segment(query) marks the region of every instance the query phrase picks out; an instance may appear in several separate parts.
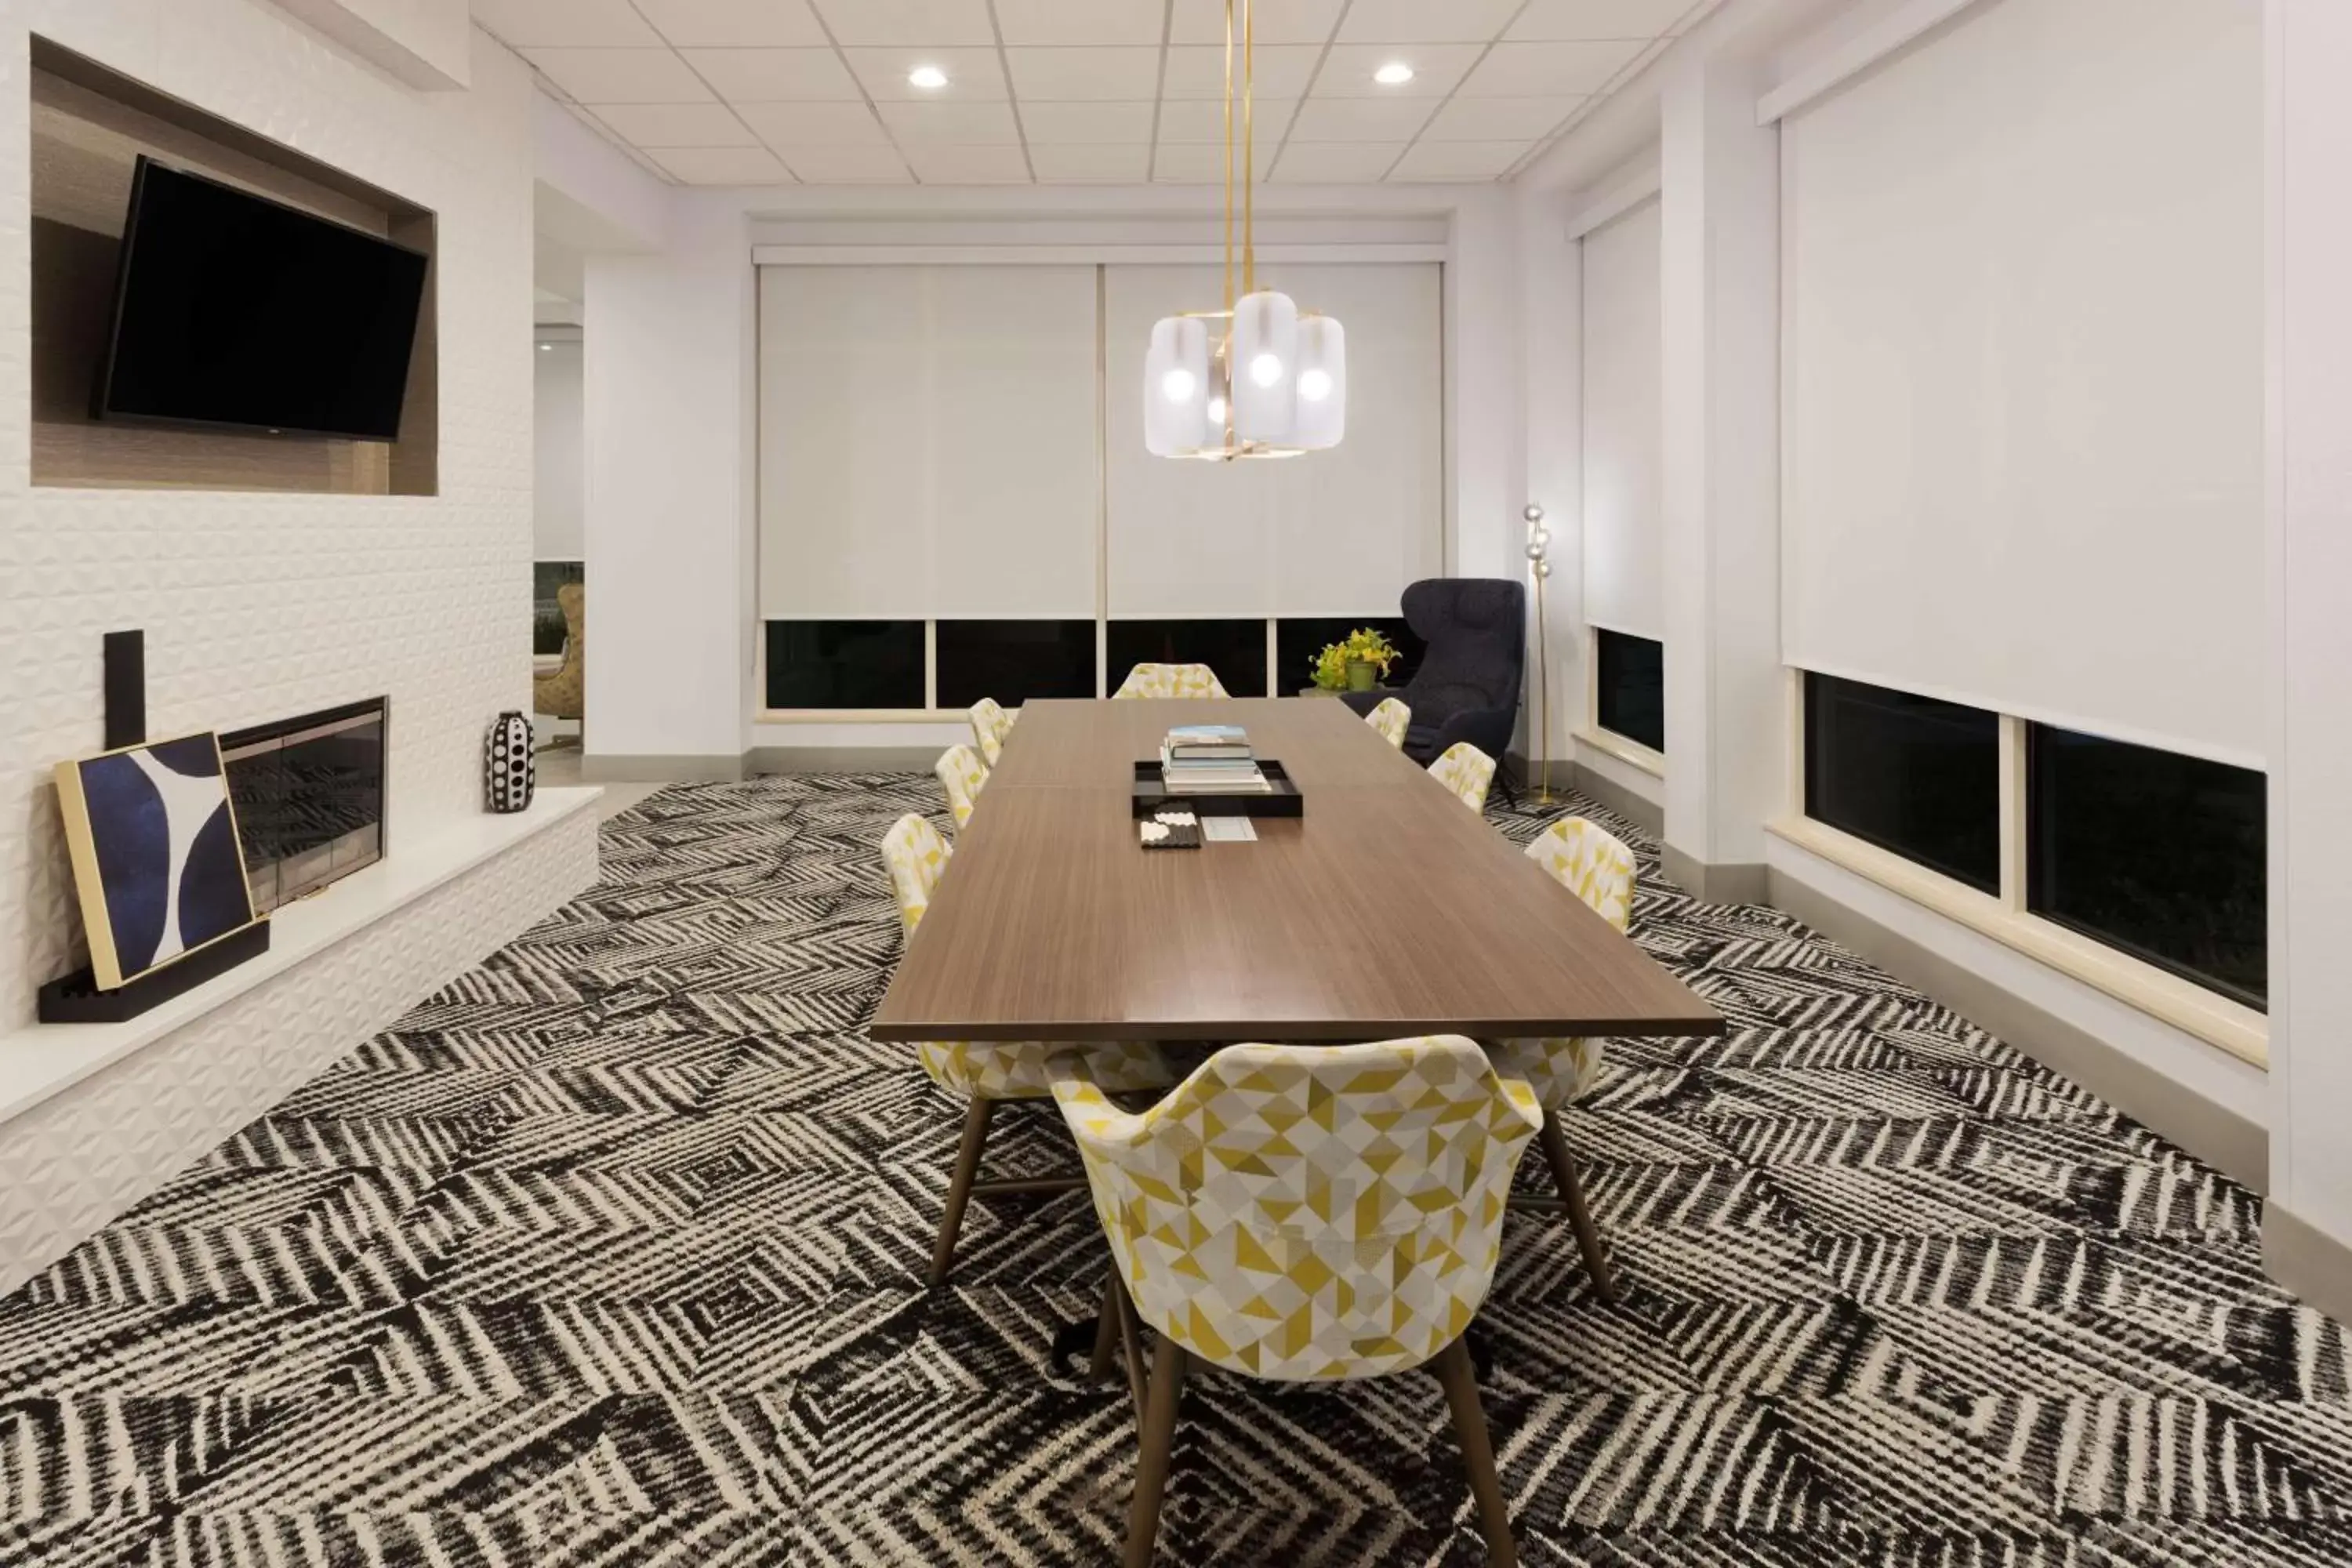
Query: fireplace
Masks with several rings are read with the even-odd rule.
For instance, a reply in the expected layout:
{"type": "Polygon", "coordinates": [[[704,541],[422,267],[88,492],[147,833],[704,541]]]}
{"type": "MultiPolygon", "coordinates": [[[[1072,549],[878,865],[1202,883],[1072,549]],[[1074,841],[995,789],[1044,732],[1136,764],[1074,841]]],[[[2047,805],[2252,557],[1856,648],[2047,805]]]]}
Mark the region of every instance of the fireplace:
{"type": "Polygon", "coordinates": [[[309,895],[383,857],[389,700],[379,698],[223,734],[220,742],[246,866],[257,910],[266,912],[309,895]]]}

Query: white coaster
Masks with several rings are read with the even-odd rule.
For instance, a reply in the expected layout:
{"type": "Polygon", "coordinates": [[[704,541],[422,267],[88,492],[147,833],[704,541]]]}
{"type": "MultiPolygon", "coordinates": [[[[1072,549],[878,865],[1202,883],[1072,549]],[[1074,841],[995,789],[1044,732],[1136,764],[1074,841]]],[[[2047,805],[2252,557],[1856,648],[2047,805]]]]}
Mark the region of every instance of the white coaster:
{"type": "Polygon", "coordinates": [[[1245,816],[1213,816],[1202,818],[1201,830],[1205,840],[1213,842],[1255,842],[1257,837],[1252,821],[1245,816]]]}

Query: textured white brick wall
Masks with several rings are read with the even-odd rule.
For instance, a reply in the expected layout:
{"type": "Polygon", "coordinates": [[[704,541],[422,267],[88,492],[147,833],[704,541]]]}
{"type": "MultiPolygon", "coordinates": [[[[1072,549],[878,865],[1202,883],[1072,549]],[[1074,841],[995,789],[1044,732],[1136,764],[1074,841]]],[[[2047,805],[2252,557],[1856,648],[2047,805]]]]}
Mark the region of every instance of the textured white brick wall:
{"type": "MultiPolygon", "coordinates": [[[[100,634],[134,626],[147,630],[151,732],[224,729],[387,691],[394,701],[390,848],[478,809],[482,731],[500,708],[528,707],[531,478],[532,91],[525,67],[484,35],[473,34],[472,90],[432,95],[407,89],[261,0],[0,0],[0,1035],[31,1021],[37,985],[81,961],[79,924],[48,775],[53,763],[101,745],[100,634]],[[432,209],[437,213],[442,493],[434,499],[33,489],[29,479],[27,32],[37,33],[432,209]]],[[[298,969],[265,993],[317,984],[298,969]]],[[[396,924],[359,942],[399,941],[396,924]]]]}

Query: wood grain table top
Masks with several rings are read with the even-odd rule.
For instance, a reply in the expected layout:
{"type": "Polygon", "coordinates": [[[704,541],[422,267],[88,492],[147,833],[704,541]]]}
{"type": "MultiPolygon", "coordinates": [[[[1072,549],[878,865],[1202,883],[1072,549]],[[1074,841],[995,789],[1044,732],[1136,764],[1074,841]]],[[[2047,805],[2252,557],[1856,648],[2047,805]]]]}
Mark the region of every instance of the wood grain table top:
{"type": "Polygon", "coordinates": [[[1686,1036],[1721,1033],[1721,1017],[1342,704],[1279,700],[1030,701],[1009,740],[869,1029],[876,1039],[1369,1040],[1435,1032],[1480,1036],[1686,1036]],[[1139,847],[1129,799],[1134,762],[1154,758],[1165,729],[1181,721],[1242,724],[1260,756],[1282,761],[1307,799],[1302,819],[1254,818],[1258,841],[1150,852],[1139,847]]]}

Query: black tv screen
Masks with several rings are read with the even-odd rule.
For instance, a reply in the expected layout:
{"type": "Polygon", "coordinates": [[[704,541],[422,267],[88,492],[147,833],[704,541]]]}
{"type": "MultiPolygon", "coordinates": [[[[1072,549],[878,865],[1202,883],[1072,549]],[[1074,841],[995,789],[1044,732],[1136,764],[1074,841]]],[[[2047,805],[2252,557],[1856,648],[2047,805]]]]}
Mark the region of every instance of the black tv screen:
{"type": "Polygon", "coordinates": [[[397,435],[427,265],[423,253],[215,181],[166,167],[142,156],[136,167],[122,245],[114,320],[94,399],[96,417],[261,428],[279,432],[390,440],[397,435]]]}

